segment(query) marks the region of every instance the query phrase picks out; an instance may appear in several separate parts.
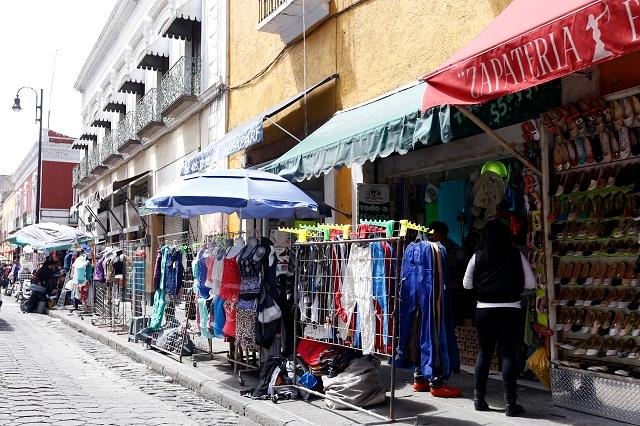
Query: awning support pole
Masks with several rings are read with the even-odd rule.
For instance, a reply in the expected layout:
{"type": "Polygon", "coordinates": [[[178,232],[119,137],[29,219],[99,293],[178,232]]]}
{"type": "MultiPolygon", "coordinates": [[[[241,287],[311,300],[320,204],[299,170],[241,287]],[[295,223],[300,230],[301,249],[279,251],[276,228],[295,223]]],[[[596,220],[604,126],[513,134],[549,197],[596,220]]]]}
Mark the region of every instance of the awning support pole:
{"type": "Polygon", "coordinates": [[[120,227],[120,230],[124,229],[124,227],[112,210],[110,206],[107,206],[107,208],[111,215],[115,220],[120,227]]]}
{"type": "MultiPolygon", "coordinates": [[[[548,219],[551,211],[549,192],[550,184],[549,155],[549,135],[545,129],[540,126],[540,138],[539,142],[541,151],[541,162],[543,174],[541,181],[541,195],[543,206],[542,217],[544,237],[545,267],[545,276],[547,285],[546,294],[548,301],[555,300],[555,290],[554,285],[549,284],[554,281],[553,270],[552,243],[550,239],[551,231],[551,225],[548,219]]],[[[557,337],[557,332],[550,339],[550,353],[552,361],[556,361],[558,349],[556,345],[557,337]]],[[[556,322],[556,309],[549,309],[548,316],[548,327],[554,331],[556,322]]]]}
{"type": "Polygon", "coordinates": [[[267,120],[279,128],[288,135],[294,139],[298,142],[301,142],[301,140],[292,134],[284,128],[278,124],[278,123],[271,119],[271,117],[266,117],[266,121],[267,120]]]}
{"type": "Polygon", "coordinates": [[[91,208],[85,205],[85,209],[87,210],[100,226],[106,234],[108,231],[104,225],[102,223],[98,217],[92,210],[91,208]]]}
{"type": "Polygon", "coordinates": [[[141,220],[145,229],[145,231],[148,227],[148,225],[145,219],[140,215],[139,211],[132,201],[131,201],[128,196],[126,199],[128,203],[129,203],[141,220]]]}
{"type": "Polygon", "coordinates": [[[491,138],[513,155],[519,160],[528,168],[540,177],[542,176],[542,172],[520,153],[516,150],[501,136],[487,125],[479,118],[468,109],[466,107],[455,105],[456,108],[466,117],[474,123],[491,138]]]}

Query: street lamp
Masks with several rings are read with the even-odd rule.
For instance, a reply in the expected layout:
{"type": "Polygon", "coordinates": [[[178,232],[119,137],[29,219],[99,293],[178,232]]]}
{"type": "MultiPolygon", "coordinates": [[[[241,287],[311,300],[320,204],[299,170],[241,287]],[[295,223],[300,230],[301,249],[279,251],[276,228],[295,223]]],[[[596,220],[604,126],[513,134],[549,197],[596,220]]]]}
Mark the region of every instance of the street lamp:
{"type": "Polygon", "coordinates": [[[40,89],[40,96],[38,97],[37,91],[31,87],[27,86],[23,86],[17,91],[12,110],[16,112],[22,112],[19,95],[22,89],[30,89],[35,94],[36,100],[36,114],[35,121],[39,123],[38,150],[37,170],[36,205],[35,223],[38,224],[40,221],[40,210],[41,188],[42,182],[41,178],[42,148],[42,131],[43,123],[42,119],[43,113],[43,89],[40,89]]]}

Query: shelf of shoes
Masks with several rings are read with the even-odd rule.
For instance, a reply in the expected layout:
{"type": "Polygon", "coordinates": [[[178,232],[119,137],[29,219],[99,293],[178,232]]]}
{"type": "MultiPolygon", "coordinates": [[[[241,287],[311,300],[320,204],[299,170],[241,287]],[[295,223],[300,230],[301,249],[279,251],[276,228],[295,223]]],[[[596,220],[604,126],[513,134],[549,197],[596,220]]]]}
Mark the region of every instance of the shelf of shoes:
{"type": "Polygon", "coordinates": [[[550,303],[556,311],[558,365],[597,374],[625,376],[635,383],[640,383],[640,178],[640,100],[634,96],[608,102],[598,99],[580,101],[543,114],[542,121],[546,128],[554,134],[553,157],[556,175],[550,187],[551,198],[549,220],[552,224],[550,235],[554,265],[555,300],[550,303]]]}

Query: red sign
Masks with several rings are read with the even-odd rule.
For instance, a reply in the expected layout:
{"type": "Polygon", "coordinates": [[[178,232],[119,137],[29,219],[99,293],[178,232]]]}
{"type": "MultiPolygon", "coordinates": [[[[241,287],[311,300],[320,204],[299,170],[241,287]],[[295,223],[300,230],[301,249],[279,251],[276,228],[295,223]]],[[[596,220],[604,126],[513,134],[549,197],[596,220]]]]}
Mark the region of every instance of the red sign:
{"type": "MultiPolygon", "coordinates": [[[[546,24],[497,45],[477,46],[478,54],[446,67],[424,77],[428,84],[423,103],[423,110],[441,104],[478,104],[584,69],[598,63],[640,50],[640,0],[602,0],[593,2],[567,15],[549,16],[546,24]]],[[[504,13],[512,9],[516,15],[522,15],[522,10],[516,10],[532,6],[529,0],[516,0],[504,13]]],[[[526,22],[513,22],[526,28],[526,22]]],[[[490,26],[487,31],[501,31],[490,26]]]]}

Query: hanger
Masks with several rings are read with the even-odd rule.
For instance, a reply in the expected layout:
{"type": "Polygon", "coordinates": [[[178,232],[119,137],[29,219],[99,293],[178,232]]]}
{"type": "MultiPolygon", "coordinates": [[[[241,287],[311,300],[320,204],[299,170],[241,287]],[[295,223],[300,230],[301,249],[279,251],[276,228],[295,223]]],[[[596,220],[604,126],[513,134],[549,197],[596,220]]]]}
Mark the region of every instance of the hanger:
{"type": "Polygon", "coordinates": [[[330,238],[330,228],[324,227],[320,227],[322,226],[315,224],[317,225],[311,226],[313,225],[301,225],[300,228],[309,231],[315,232],[318,237],[322,237],[322,241],[328,241],[330,238]]]}
{"type": "Polygon", "coordinates": [[[342,239],[346,240],[349,239],[350,229],[351,231],[351,225],[346,225],[324,224],[320,224],[316,226],[321,229],[327,229],[340,232],[342,233],[342,239]]]}
{"type": "Polygon", "coordinates": [[[362,220],[360,224],[368,225],[372,225],[384,229],[385,235],[388,238],[392,237],[394,232],[394,227],[395,221],[393,220],[382,221],[376,220],[362,220]]]}
{"type": "Polygon", "coordinates": [[[278,230],[280,232],[284,232],[296,235],[298,239],[298,242],[307,242],[308,234],[308,230],[306,229],[300,229],[283,227],[279,227],[278,230]]]}
{"type": "Polygon", "coordinates": [[[432,234],[433,231],[426,227],[419,225],[413,223],[407,220],[400,220],[400,230],[399,232],[400,236],[405,237],[408,230],[414,230],[421,234],[432,234]]]}

